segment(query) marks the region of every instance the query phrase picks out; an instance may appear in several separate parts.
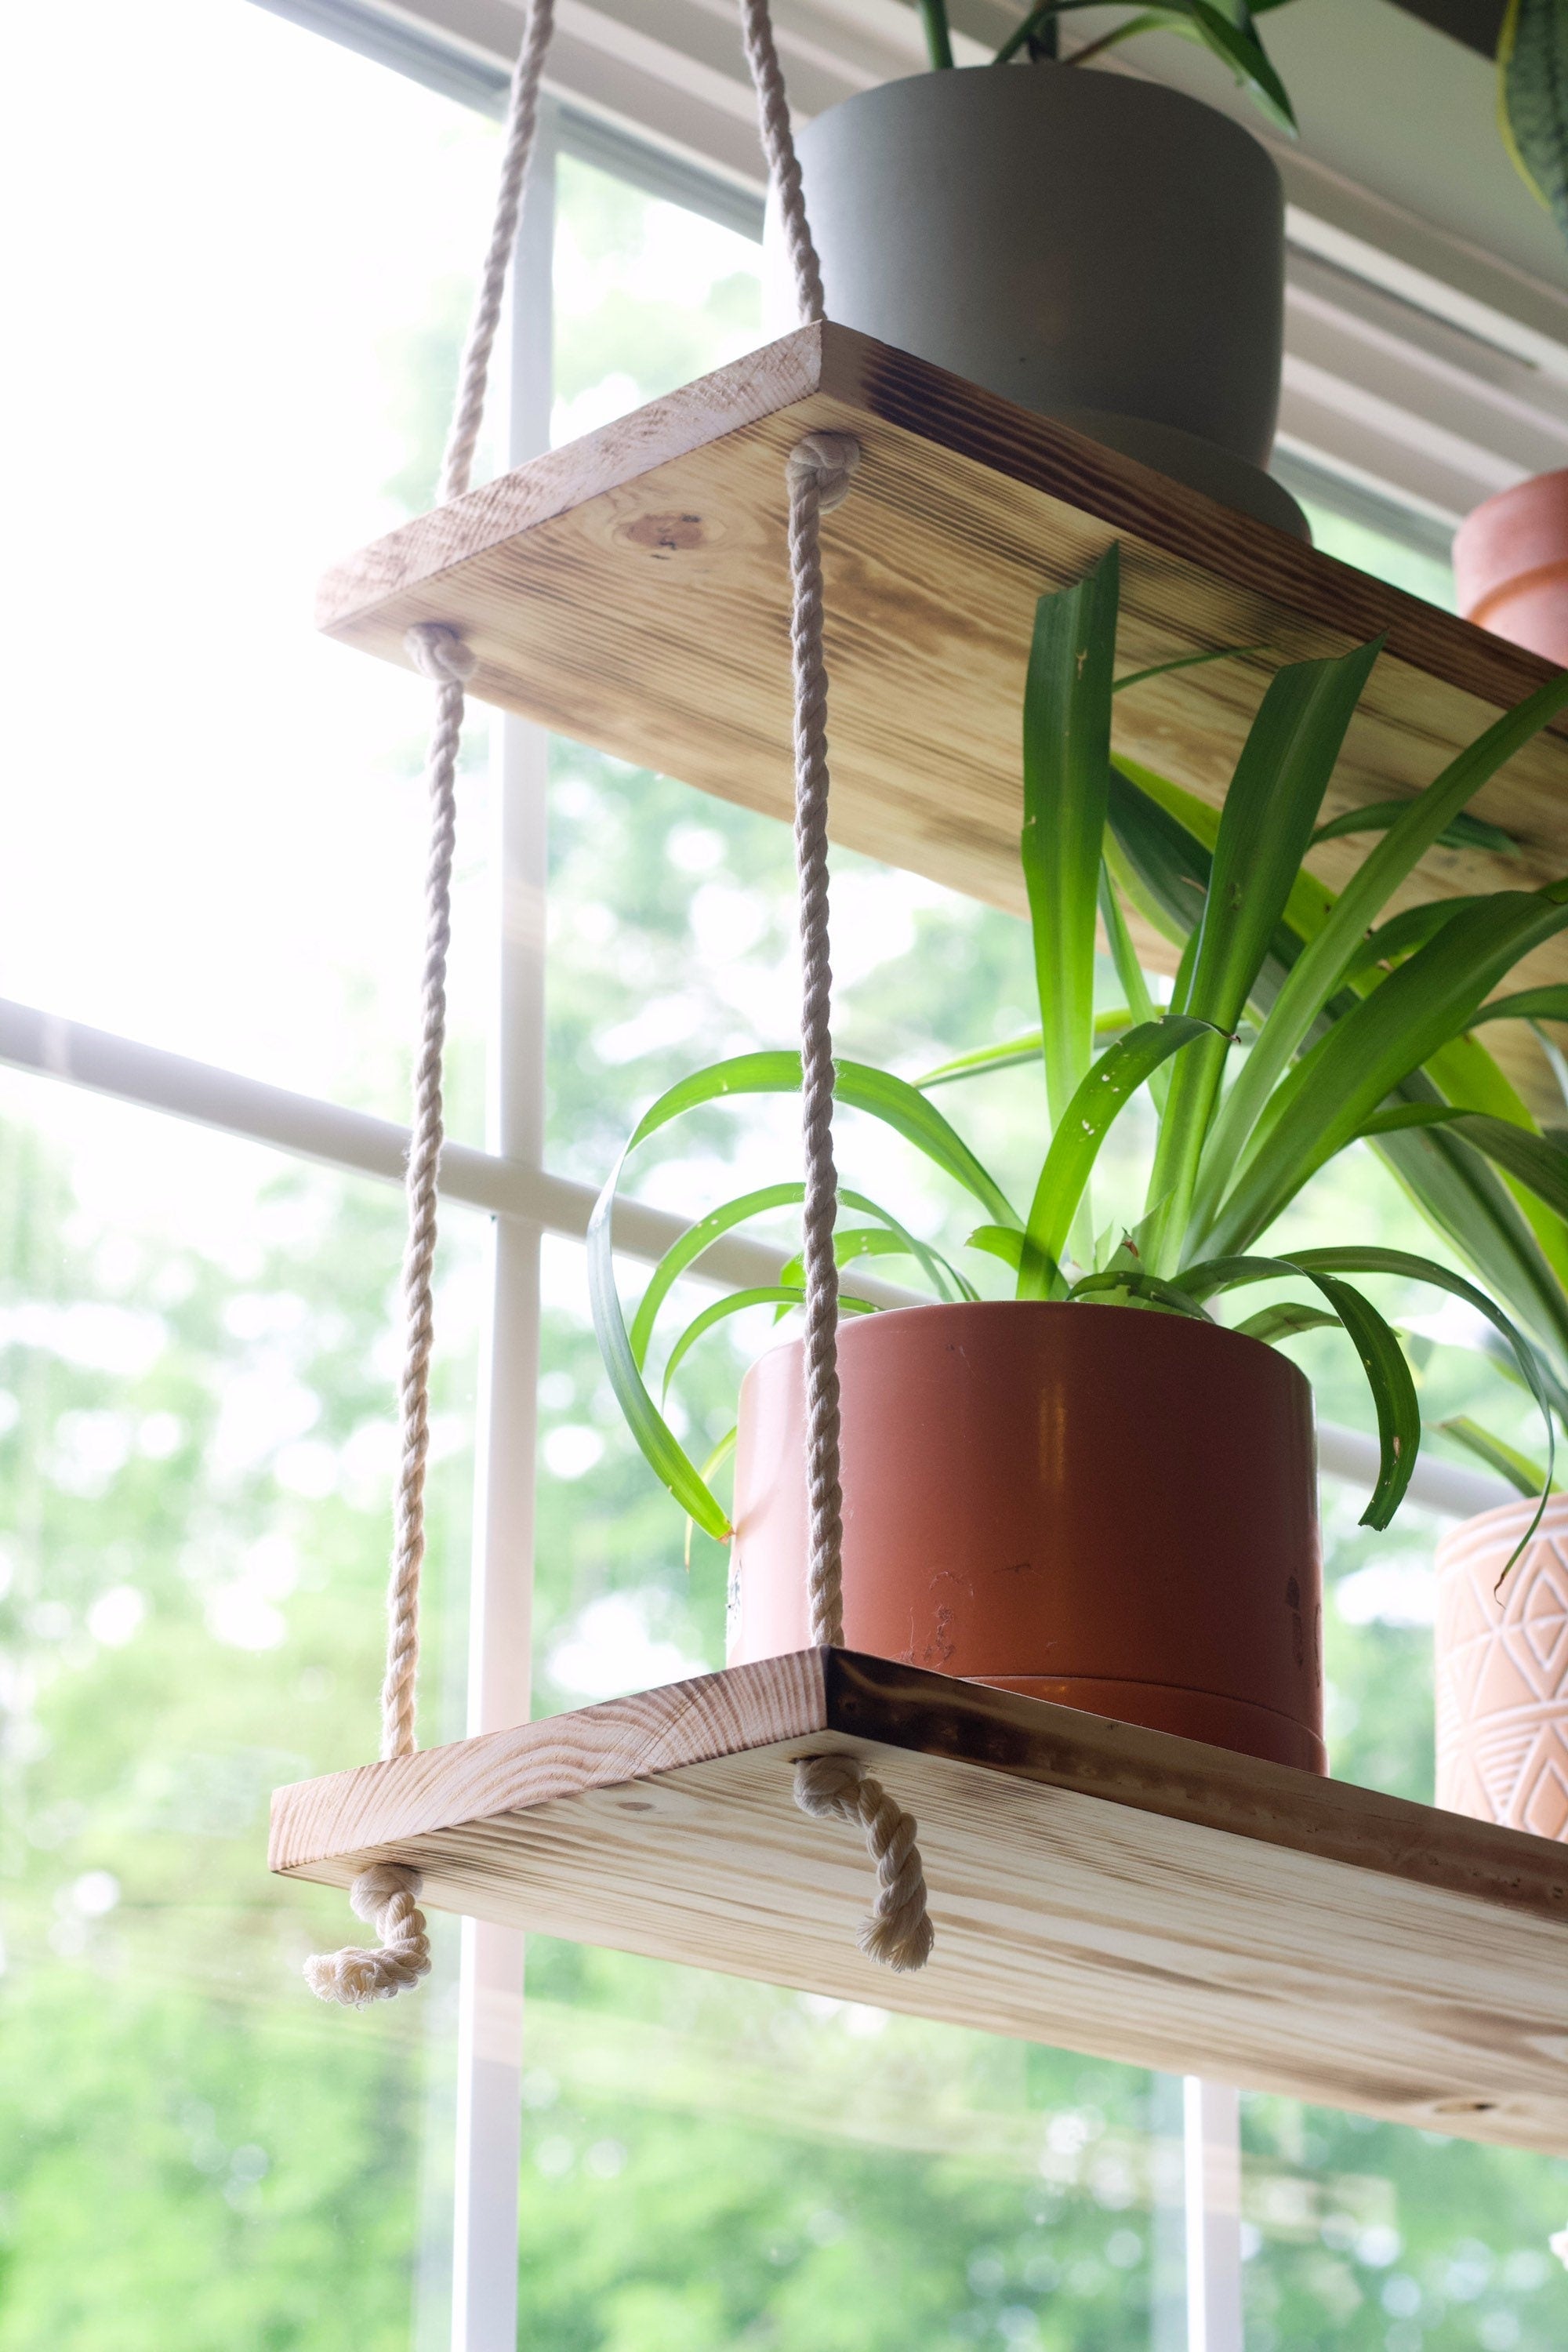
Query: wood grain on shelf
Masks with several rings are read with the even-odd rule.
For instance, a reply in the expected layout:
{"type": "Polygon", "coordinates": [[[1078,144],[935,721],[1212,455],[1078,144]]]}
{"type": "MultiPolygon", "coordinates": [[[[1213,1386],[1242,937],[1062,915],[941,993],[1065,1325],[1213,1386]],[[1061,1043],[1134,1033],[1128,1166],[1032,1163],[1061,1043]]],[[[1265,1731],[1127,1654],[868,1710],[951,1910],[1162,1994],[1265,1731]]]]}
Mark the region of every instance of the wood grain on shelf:
{"type": "MultiPolygon", "coordinates": [[[[780,817],[792,794],[784,457],[805,429],[852,431],[865,452],[853,494],[825,525],[835,836],[844,844],[1020,913],[1018,712],[1036,598],[1080,575],[1113,538],[1123,548],[1122,668],[1219,646],[1261,650],[1140,686],[1117,698],[1117,746],[1212,801],[1220,800],[1267,677],[1279,661],[1333,653],[1384,631],[1388,637],[1331,793],[1330,811],[1414,793],[1496,715],[1551,675],[1539,658],[1237,514],[1079,435],[850,331],[831,325],[805,328],[405,526],[330,572],[320,592],[320,622],[334,635],[400,662],[408,625],[437,619],[461,626],[479,657],[475,692],[592,746],[780,817]]],[[[1568,870],[1568,734],[1552,730],[1519,754],[1475,805],[1519,841],[1518,857],[1434,850],[1406,897],[1545,882],[1568,870]]],[[[1545,1066],[1529,1033],[1510,1024],[1489,1038],[1539,1097],[1545,1066]]],[[[1369,845],[1366,836],[1327,845],[1315,863],[1338,887],[1369,845]]],[[[1540,951],[1526,978],[1568,978],[1568,939],[1540,951]]]]}
{"type": "Polygon", "coordinates": [[[341,1886],[376,1857],[417,1864],[434,1906],[1168,2070],[1191,2071],[1465,2137],[1568,2154],[1568,1853],[1543,1841],[1216,1749],[867,1656],[806,1652],[278,1791],[270,1855],[275,1870],[341,1886]],[[932,1964],[914,1979],[879,1971],[855,1950],[854,1930],[868,1902],[868,1869],[856,1836],[806,1819],[792,1802],[792,1759],[837,1749],[859,1754],[918,1817],[939,1944],[932,1964]]]}

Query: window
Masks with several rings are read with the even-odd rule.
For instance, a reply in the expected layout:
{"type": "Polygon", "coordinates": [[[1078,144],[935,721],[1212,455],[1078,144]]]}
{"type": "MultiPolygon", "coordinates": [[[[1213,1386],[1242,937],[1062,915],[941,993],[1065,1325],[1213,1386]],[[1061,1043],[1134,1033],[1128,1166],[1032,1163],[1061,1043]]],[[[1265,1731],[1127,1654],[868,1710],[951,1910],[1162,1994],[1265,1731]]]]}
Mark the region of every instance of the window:
{"type": "MultiPolygon", "coordinates": [[[[42,364],[6,379],[16,472],[29,654],[0,919],[0,1474],[7,1488],[0,1612],[6,1794],[0,1897],[0,2348],[446,2347],[455,2269],[472,2351],[509,2338],[508,2298],[521,2275],[524,2340],[549,2352],[828,2352],[968,2344],[1027,2352],[1175,2352],[1184,2336],[1180,2086],[1131,2069],[539,1938],[530,1947],[521,2056],[511,2040],[517,1948],[437,1923],[437,1973],[420,1999],[349,2019],[314,2008],[293,1972],[304,1950],[346,1932],[336,1898],[265,1879],[258,1843],[268,1786],[374,1753],[400,1214],[382,1121],[403,1119],[417,965],[425,689],[310,636],[306,604],[318,563],[427,502],[496,158],[484,117],[238,0],[129,13],[93,0],[66,36],[37,11],[19,35],[29,87],[72,91],[70,137],[42,105],[17,149],[37,237],[13,311],[42,364]],[[500,2199],[454,2198],[454,2153],[493,2178],[521,2137],[521,2268],[500,2199]]],[[[422,1738],[459,1734],[473,1606],[490,1688],[522,1687],[528,1456],[537,1354],[538,1528],[531,1684],[540,1712],[674,1677],[721,1657],[721,1563],[650,1483],[610,1403],[587,1321],[577,1235],[536,1233],[531,1163],[595,1187],[640,1105],[686,1063],[790,1033],[789,842],[767,821],[596,754],[474,715],[462,782],[450,1126],[513,1161],[521,1209],[495,1234],[456,1194],[446,1206],[422,1738]],[[496,916],[502,878],[535,888],[549,760],[548,945],[496,916]]],[[[1257,2100],[1245,2103],[1240,2226],[1248,2352],[1545,2352],[1562,2337],[1565,2284],[1539,2250],[1568,2203],[1568,2167],[1257,2100]]],[[[552,434],[560,440],[750,346],[760,313],[746,201],[555,117],[530,219],[519,349],[555,348],[552,434]]],[[[844,1044],[911,1070],[1030,1018],[1022,929],[930,884],[847,855],[836,857],[844,1044]]],[[[1336,1759],[1350,1778],[1429,1795],[1429,1519],[1373,1539],[1330,1486],[1336,1759]]],[[[1315,478],[1294,484],[1332,551],[1436,596],[1444,589],[1429,533],[1315,478]]],[[[642,1197],[673,1209],[792,1150],[791,1120],[718,1116],[682,1158],[649,1153],[642,1197]]],[[[739,1366],[769,1335],[765,1318],[712,1338],[693,1410],[717,1437],[739,1366]]],[[[1336,1217],[1403,1239],[1410,1213],[1369,1162],[1346,1161],[1336,1217]]],[[[845,1148],[930,1232],[946,1210],[848,1120],[845,1148]]],[[[964,1110],[995,1163],[1023,1150],[1030,1106],[1014,1093],[964,1110]]],[[[1330,1417],[1360,1416],[1354,1370],[1310,1339],[1330,1417]]],[[[525,362],[510,400],[513,454],[547,424],[525,362]]],[[[1463,1409],[1465,1366],[1436,1340],[1423,1376],[1463,1409]]]]}

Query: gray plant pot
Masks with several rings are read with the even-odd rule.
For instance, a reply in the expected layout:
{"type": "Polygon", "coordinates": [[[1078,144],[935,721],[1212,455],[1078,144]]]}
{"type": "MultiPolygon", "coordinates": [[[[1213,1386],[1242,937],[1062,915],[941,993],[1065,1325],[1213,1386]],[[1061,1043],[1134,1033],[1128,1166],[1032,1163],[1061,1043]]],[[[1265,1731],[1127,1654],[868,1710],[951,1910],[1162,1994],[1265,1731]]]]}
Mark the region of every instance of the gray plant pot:
{"type": "MultiPolygon", "coordinates": [[[[1113,73],[1045,63],[928,73],[865,91],[816,118],[797,138],[810,224],[822,262],[828,316],[1037,411],[1058,417],[1226,503],[1305,538],[1308,529],[1290,496],[1267,475],[1279,404],[1283,326],[1284,194],[1279,173],[1261,143],[1226,116],[1171,89],[1113,73]]],[[[770,218],[764,272],[770,323],[781,333],[795,322],[794,299],[775,219],[770,218]]]]}

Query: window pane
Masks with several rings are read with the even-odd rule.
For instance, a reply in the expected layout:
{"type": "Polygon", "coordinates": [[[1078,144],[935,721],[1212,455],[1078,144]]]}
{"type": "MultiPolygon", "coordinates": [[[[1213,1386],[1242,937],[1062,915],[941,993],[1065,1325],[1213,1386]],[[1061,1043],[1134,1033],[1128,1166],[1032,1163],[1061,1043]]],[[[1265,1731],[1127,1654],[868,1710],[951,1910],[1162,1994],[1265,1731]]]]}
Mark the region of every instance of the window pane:
{"type": "MultiPolygon", "coordinates": [[[[25,587],[11,641],[26,648],[6,718],[14,774],[0,887],[0,991],[288,1084],[401,1114],[403,1048],[415,1023],[426,818],[419,780],[430,693],[419,679],[316,637],[310,615],[320,569],[429,501],[471,274],[488,231],[497,142],[494,125],[241,0],[87,1],[68,12],[28,8],[9,27],[12,81],[37,100],[11,109],[5,158],[11,215],[29,224],[13,249],[6,320],[17,362],[0,377],[5,446],[28,458],[10,469],[10,578],[25,587]]],[[[484,971],[478,926],[461,911],[453,1000],[460,1078],[469,1074],[484,971]]],[[[477,1127],[477,1087],[458,1084],[457,1120],[477,1127]]],[[[472,897],[474,828],[465,814],[461,851],[472,897]]]]}
{"type": "MultiPolygon", "coordinates": [[[[393,1456],[391,1302],[402,1248],[397,1192],[292,1167],[259,1150],[37,1082],[6,1077],[0,1089],[0,1700],[5,1737],[0,2006],[0,2347],[124,2352],[223,2345],[226,2352],[408,2347],[416,2285],[439,2301],[443,2209],[426,2210],[421,2181],[447,2165],[455,1929],[437,1925],[437,1979],[422,1999],[351,2014],[316,2003],[299,1975],[302,1958],[363,1936],[341,1895],[268,1877],[267,1800],[273,1785],[374,1758],[393,1456]],[[427,2112],[443,2131],[425,2160],[427,2112]]],[[[423,1728],[426,1739],[459,1729],[479,1254],[475,1223],[452,1218],[442,1253],[423,1728]]]]}

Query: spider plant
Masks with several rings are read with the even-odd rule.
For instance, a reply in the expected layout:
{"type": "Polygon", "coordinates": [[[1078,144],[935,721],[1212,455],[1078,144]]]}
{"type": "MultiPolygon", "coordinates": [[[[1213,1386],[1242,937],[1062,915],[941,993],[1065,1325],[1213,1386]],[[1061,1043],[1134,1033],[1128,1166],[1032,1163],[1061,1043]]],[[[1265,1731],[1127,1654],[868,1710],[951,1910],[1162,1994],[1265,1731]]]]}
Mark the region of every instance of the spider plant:
{"type": "MultiPolygon", "coordinates": [[[[1114,679],[1120,567],[1114,545],[1087,579],[1039,600],[1024,697],[1022,852],[1041,1019],[1037,1031],[985,1046],[911,1081],[850,1059],[837,1063],[837,1101],[894,1129],[980,1209],[966,1246],[1005,1265],[1017,1297],[1214,1318],[1218,1302],[1256,1284],[1290,1282],[1302,1295],[1249,1315],[1238,1328],[1270,1344],[1322,1325],[1342,1328],[1363,1365],[1381,1437],[1380,1473],[1363,1523],[1385,1527],[1407,1488],[1422,1437],[1415,1384],[1398,1333],[1350,1276],[1412,1278],[1465,1302],[1543,1414],[1551,1479],[1553,1411],[1568,1400],[1535,1344],[1568,1355],[1568,1153],[1543,1136],[1472,1032],[1495,1018],[1568,1017],[1568,987],[1496,995],[1517,963],[1568,925],[1568,883],[1387,908],[1433,843],[1452,836],[1475,793],[1568,701],[1566,674],[1497,720],[1414,799],[1359,813],[1375,845],[1338,897],[1308,873],[1326,790],[1381,644],[1279,669],[1265,691],[1220,811],[1110,753],[1112,697],[1155,673],[1114,679]],[[1423,1255],[1362,1244],[1270,1252],[1268,1233],[1331,1159],[1366,1138],[1479,1276],[1479,1284],[1423,1255]],[[1049,1127],[1031,1198],[1016,1205],[931,1097],[938,1089],[1018,1066],[1042,1062],[1049,1127]],[[1140,1222],[1097,1244],[1089,1192],[1098,1153],[1128,1100],[1147,1087],[1157,1118],[1140,1222]],[[1129,908],[1166,935],[1180,956],[1169,1004],[1157,1006],[1131,944],[1129,908]],[[1102,926],[1126,1004],[1096,1019],[1093,971],[1102,926]]],[[[693,1073],[645,1112],[598,1201],[589,1232],[589,1284],[599,1341],[615,1391],[643,1453],[693,1522],[722,1539],[730,1523],[710,1482],[734,1433],[702,1466],[687,1457],[647,1383],[656,1323],[676,1281],[721,1234],[800,1202],[800,1185],[780,1181],[726,1202],[694,1222],[656,1267],[628,1329],[615,1285],[610,1220],[626,1159],[677,1118],[719,1100],[799,1089],[798,1055],[759,1051],[693,1073]]],[[[938,1299],[975,1298],[973,1278],[864,1193],[843,1192],[838,1261],[902,1256],[938,1299]]],[[[731,1314],[763,1304],[787,1313],[804,1296],[798,1258],[773,1283],[721,1296],[681,1330],[666,1354],[663,1392],[694,1345],[731,1314]]]]}
{"type": "MultiPolygon", "coordinates": [[[[1277,127],[1293,134],[1297,128],[1288,96],[1259,40],[1254,19],[1285,0],[1160,0],[1160,5],[1131,8],[1122,22],[1068,56],[1064,62],[1077,66],[1128,40],[1152,31],[1168,29],[1204,46],[1226,66],[1277,127]]],[[[1021,55],[1033,60],[1058,58],[1061,18],[1086,6],[1101,5],[1101,0],[1038,0],[995,53],[994,63],[1004,66],[1021,55]]],[[[944,70],[954,66],[947,0],[917,0],[931,68],[944,70]]]]}

